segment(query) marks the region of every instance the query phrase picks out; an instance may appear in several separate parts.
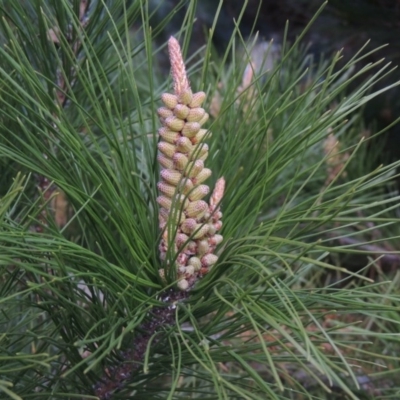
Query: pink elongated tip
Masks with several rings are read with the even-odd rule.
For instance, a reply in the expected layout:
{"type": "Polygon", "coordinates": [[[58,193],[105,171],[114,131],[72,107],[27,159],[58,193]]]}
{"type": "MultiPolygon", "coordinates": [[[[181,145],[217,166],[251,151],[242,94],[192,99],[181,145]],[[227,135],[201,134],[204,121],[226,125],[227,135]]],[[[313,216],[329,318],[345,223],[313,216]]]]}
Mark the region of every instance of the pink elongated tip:
{"type": "Polygon", "coordinates": [[[217,181],[214,189],[210,199],[210,205],[211,205],[215,206],[219,204],[223,197],[225,189],[225,179],[222,177],[217,180],[217,181]]]}
{"type": "Polygon", "coordinates": [[[177,39],[171,36],[168,42],[168,46],[170,62],[171,66],[171,73],[174,84],[174,90],[176,95],[180,94],[184,91],[190,89],[190,87],[181,51],[181,48],[177,39]]]}

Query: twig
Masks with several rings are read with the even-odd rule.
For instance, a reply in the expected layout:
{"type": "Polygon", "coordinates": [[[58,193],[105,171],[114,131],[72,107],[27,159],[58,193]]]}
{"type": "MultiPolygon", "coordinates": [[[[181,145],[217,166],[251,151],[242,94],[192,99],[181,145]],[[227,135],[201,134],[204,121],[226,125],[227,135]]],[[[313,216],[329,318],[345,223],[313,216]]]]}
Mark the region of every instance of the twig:
{"type": "Polygon", "coordinates": [[[379,246],[375,245],[368,244],[364,244],[360,241],[354,238],[348,237],[340,237],[333,240],[337,241],[341,245],[346,245],[344,246],[352,245],[356,245],[358,250],[361,250],[369,253],[372,255],[379,256],[379,261],[384,263],[390,266],[400,266],[400,254],[392,253],[388,253],[389,250],[379,246]]]}
{"type": "MultiPolygon", "coordinates": [[[[54,210],[60,205],[65,205],[65,194],[61,191],[55,192],[58,188],[47,177],[40,175],[36,175],[37,187],[39,191],[39,196],[41,196],[43,209],[40,214],[39,219],[39,224],[37,224],[33,227],[36,232],[41,233],[43,232],[43,227],[47,226],[47,209],[45,205],[51,198],[52,209],[54,210]]],[[[68,89],[65,77],[63,75],[60,68],[57,69],[57,88],[55,92],[57,101],[61,108],[66,108],[67,104],[67,95],[68,89]]],[[[82,29],[84,29],[88,22],[88,12],[90,4],[90,0],[80,0],[79,19],[82,29]]],[[[48,31],[48,39],[55,44],[60,44],[59,31],[56,27],[48,31]]],[[[65,216],[60,215],[56,210],[55,215],[56,223],[60,226],[66,225],[65,216]]],[[[74,55],[77,56],[81,44],[78,39],[75,43],[71,43],[74,55]]],[[[71,73],[72,78],[76,75],[76,71],[73,66],[71,73]]],[[[73,78],[70,85],[73,86],[75,79],[73,78]]],[[[43,158],[47,159],[47,155],[43,154],[43,158]]]]}
{"type": "MultiPolygon", "coordinates": [[[[147,321],[142,324],[138,330],[144,332],[135,337],[128,350],[121,351],[119,355],[123,361],[118,365],[113,367],[108,367],[101,380],[94,385],[94,394],[101,400],[107,400],[112,399],[113,394],[124,387],[128,381],[132,379],[134,375],[141,367],[150,339],[157,333],[175,324],[175,316],[177,309],[177,304],[187,298],[189,294],[188,292],[170,289],[162,295],[160,301],[166,304],[163,306],[155,307],[151,312],[147,321]]],[[[152,345],[159,343],[162,337],[160,335],[152,341],[152,345]]]]}

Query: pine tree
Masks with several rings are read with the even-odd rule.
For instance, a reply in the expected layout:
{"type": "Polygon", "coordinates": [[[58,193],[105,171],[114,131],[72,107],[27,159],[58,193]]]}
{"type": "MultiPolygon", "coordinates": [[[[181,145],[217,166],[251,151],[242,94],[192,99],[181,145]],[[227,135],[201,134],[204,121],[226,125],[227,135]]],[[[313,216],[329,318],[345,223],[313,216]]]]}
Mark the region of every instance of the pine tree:
{"type": "Polygon", "coordinates": [[[399,367],[398,342],[400,297],[397,289],[400,277],[392,268],[400,263],[396,247],[399,197],[395,184],[399,162],[376,167],[377,148],[368,148],[369,140],[382,132],[370,132],[361,119],[361,109],[373,98],[397,85],[398,81],[376,92],[373,86],[392,71],[382,60],[355,71],[355,67],[371,50],[365,46],[344,65],[338,66],[340,52],[331,60],[315,63],[302,44],[302,34],[294,43],[282,42],[279,59],[269,59],[274,46],[245,41],[236,28],[222,56],[212,50],[212,29],[206,45],[186,60],[196,3],[182,1],[187,13],[168,44],[179,48],[179,69],[172,56],[172,80],[161,64],[159,54],[167,54],[167,42],[157,47],[157,38],[174,13],[152,27],[147,2],[102,0],[1,1],[0,95],[0,271],[0,393],[12,399],[270,399],[395,398],[400,389],[395,378],[399,367]],[[365,75],[360,86],[349,90],[351,83],[365,75]]]}

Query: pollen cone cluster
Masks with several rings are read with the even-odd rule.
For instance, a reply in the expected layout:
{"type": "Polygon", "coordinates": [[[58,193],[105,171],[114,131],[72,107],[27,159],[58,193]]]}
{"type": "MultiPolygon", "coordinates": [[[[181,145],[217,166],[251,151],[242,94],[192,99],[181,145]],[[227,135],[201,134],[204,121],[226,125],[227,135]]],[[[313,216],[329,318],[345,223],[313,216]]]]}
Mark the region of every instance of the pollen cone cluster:
{"type": "MultiPolygon", "coordinates": [[[[157,110],[162,126],[159,130],[158,159],[161,166],[161,179],[158,185],[160,196],[156,199],[160,207],[159,219],[162,236],[160,244],[160,258],[165,262],[166,270],[175,267],[179,290],[187,290],[216,263],[218,258],[215,254],[216,247],[224,239],[218,233],[222,225],[219,205],[224,193],[225,181],[220,177],[208,202],[204,200],[211,189],[204,183],[211,174],[211,170],[205,167],[205,161],[208,156],[208,147],[203,139],[211,136],[210,132],[201,127],[210,117],[201,106],[205,98],[205,92],[192,93],[187,77],[178,41],[171,36],[168,43],[174,89],[174,94],[164,93],[161,97],[164,106],[157,110]]],[[[160,275],[165,279],[165,269],[160,269],[160,275]]]]}

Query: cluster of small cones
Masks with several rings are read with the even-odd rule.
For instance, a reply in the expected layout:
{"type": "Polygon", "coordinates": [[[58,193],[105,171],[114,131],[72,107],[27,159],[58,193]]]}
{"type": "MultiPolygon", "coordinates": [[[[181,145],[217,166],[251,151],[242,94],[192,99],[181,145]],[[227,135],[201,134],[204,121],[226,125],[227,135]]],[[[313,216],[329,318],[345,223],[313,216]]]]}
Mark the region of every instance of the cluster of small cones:
{"type": "Polygon", "coordinates": [[[174,89],[174,94],[164,93],[161,98],[165,106],[157,111],[163,126],[159,130],[160,140],[158,146],[159,151],[158,160],[161,166],[161,180],[158,184],[160,195],[156,200],[160,206],[159,219],[162,236],[160,244],[160,257],[165,263],[165,269],[160,269],[160,274],[165,280],[165,272],[175,267],[177,283],[180,290],[187,290],[216,263],[218,258],[215,254],[216,247],[223,239],[218,232],[222,226],[219,205],[224,193],[225,183],[223,177],[218,180],[208,203],[203,200],[209,193],[210,189],[204,182],[211,176],[211,170],[205,167],[204,163],[208,156],[208,145],[202,141],[211,136],[210,132],[202,127],[209,117],[201,105],[205,99],[205,92],[192,93],[187,77],[179,43],[175,38],[171,37],[168,43],[174,89]]]}

